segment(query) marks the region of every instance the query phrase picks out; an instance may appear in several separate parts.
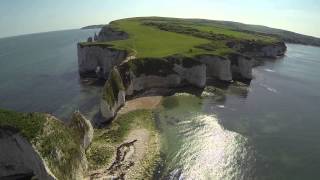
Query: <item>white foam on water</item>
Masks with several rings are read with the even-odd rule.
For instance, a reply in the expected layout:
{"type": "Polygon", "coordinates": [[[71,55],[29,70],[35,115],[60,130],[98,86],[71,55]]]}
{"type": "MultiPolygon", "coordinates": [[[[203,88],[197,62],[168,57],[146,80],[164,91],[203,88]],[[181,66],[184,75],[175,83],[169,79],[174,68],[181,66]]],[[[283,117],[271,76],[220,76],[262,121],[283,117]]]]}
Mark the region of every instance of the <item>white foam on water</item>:
{"type": "Polygon", "coordinates": [[[266,68],[267,69],[263,69],[267,72],[276,72],[274,70],[266,68]]]}
{"type": "Polygon", "coordinates": [[[271,92],[276,93],[278,93],[278,90],[267,85],[262,83],[260,83],[260,86],[264,87],[266,89],[271,92]]]}
{"type": "Polygon", "coordinates": [[[226,107],[223,105],[217,105],[218,108],[222,108],[222,109],[226,107]]]}

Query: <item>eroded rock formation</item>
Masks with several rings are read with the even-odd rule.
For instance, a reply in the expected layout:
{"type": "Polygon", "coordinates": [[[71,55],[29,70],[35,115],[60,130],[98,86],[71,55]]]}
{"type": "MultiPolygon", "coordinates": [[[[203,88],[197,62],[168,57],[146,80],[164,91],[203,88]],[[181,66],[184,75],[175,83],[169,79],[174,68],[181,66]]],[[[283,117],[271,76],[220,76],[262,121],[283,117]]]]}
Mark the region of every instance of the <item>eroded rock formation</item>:
{"type": "Polygon", "coordinates": [[[81,146],[85,149],[87,149],[92,141],[94,131],[91,122],[78,111],[75,111],[71,119],[70,125],[69,126],[79,133],[79,137],[81,142],[81,146]]]}
{"type": "Polygon", "coordinates": [[[99,45],[84,46],[80,44],[78,44],[78,62],[79,72],[81,77],[96,77],[104,79],[107,79],[108,76],[113,67],[118,65],[122,62],[127,58],[128,54],[126,51],[120,50],[115,49],[107,46],[99,45]]]}
{"type": "MultiPolygon", "coordinates": [[[[121,107],[124,105],[126,95],[124,85],[120,74],[117,68],[114,68],[112,72],[111,71],[110,76],[103,89],[101,102],[100,105],[100,111],[103,117],[107,120],[109,120],[115,117],[116,113],[119,109],[121,107]]],[[[104,123],[103,121],[101,122],[94,122],[98,124],[104,123]]]]}

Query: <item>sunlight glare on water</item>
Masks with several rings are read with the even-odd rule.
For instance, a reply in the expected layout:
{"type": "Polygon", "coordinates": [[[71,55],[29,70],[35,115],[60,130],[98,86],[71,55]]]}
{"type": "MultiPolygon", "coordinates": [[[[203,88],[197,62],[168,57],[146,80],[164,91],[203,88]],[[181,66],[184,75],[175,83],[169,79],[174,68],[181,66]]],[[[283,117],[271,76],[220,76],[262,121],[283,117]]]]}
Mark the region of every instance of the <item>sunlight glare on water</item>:
{"type": "Polygon", "coordinates": [[[211,115],[201,115],[196,117],[197,121],[198,127],[193,130],[191,134],[184,139],[184,144],[180,153],[177,154],[175,161],[179,160],[181,157],[181,164],[183,164],[181,178],[185,179],[193,178],[202,179],[213,178],[220,179],[224,178],[231,179],[240,175],[241,167],[235,162],[246,161],[245,157],[248,155],[244,145],[247,141],[247,139],[236,133],[225,130],[220,126],[215,116],[211,115]]]}
{"type": "Polygon", "coordinates": [[[166,165],[169,176],[168,179],[242,179],[249,178],[252,171],[250,168],[250,164],[252,164],[252,157],[250,147],[247,139],[238,133],[225,130],[219,123],[215,115],[209,115],[201,112],[201,100],[193,96],[180,96],[170,97],[170,99],[175,99],[177,106],[169,109],[165,108],[162,117],[166,123],[162,123],[164,131],[172,131],[170,137],[167,137],[168,149],[168,156],[166,160],[166,165]],[[196,103],[200,109],[196,109],[188,108],[188,106],[195,106],[196,103]],[[174,114],[170,112],[180,112],[174,114]]]}

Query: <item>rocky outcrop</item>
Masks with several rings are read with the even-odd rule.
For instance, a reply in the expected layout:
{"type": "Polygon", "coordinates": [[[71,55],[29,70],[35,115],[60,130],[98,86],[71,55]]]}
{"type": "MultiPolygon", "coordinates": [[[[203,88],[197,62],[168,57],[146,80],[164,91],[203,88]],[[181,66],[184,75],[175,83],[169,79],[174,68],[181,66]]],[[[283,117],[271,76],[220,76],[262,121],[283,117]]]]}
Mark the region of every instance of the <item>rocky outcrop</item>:
{"type": "Polygon", "coordinates": [[[221,57],[210,55],[203,55],[196,58],[198,61],[206,65],[207,66],[206,71],[206,75],[208,79],[218,79],[224,81],[231,81],[232,79],[231,67],[231,63],[228,59],[221,57]]]}
{"type": "Polygon", "coordinates": [[[77,48],[78,50],[78,62],[79,72],[81,77],[96,77],[104,79],[107,79],[110,72],[114,66],[118,65],[127,58],[128,54],[126,51],[122,50],[118,50],[106,45],[84,45],[80,43],[79,43],[77,48]]]}
{"type": "Polygon", "coordinates": [[[199,88],[203,88],[206,83],[206,66],[201,64],[202,65],[197,65],[193,67],[187,68],[180,65],[174,64],[173,73],[164,76],[158,75],[151,75],[141,74],[137,76],[131,71],[129,71],[130,77],[130,81],[127,86],[126,94],[131,96],[135,94],[135,92],[139,92],[147,90],[154,88],[166,88],[164,89],[176,88],[184,86],[194,86],[199,88]]]}
{"type": "Polygon", "coordinates": [[[81,145],[84,149],[87,149],[91,143],[93,138],[93,135],[94,131],[91,122],[82,115],[79,111],[75,111],[71,119],[70,125],[69,126],[79,133],[81,145]]]}
{"type": "Polygon", "coordinates": [[[0,128],[0,179],[19,179],[31,177],[35,176],[39,179],[48,180],[56,179],[47,167],[44,161],[36,150],[30,142],[24,137],[19,134],[18,131],[12,128],[0,128]]]}
{"type": "Polygon", "coordinates": [[[284,56],[285,52],[286,52],[287,48],[284,42],[280,42],[276,43],[266,46],[261,49],[262,53],[263,58],[264,57],[275,58],[279,57],[284,56]]]}
{"type": "Polygon", "coordinates": [[[228,58],[231,62],[231,70],[233,78],[233,80],[240,80],[244,79],[246,80],[250,80],[252,79],[252,75],[253,59],[249,57],[239,54],[235,53],[228,55],[228,58]]]}
{"type": "Polygon", "coordinates": [[[195,59],[200,62],[206,65],[206,76],[208,80],[212,79],[216,79],[229,82],[229,81],[243,79],[252,79],[252,58],[248,57],[238,54],[234,53],[226,57],[222,57],[213,55],[205,55],[197,56],[195,59]]]}
{"type": "Polygon", "coordinates": [[[287,49],[287,48],[284,42],[278,41],[280,42],[275,42],[265,43],[254,41],[243,41],[235,42],[231,41],[233,42],[228,42],[227,45],[228,47],[233,49],[237,52],[241,53],[243,55],[254,58],[275,58],[280,57],[284,55],[287,49]]]}
{"type": "MultiPolygon", "coordinates": [[[[114,68],[112,72],[111,72],[108,80],[105,85],[103,89],[101,102],[100,105],[100,111],[102,116],[107,120],[109,120],[115,117],[116,113],[124,104],[126,95],[124,85],[120,74],[116,67],[114,68]]],[[[94,123],[98,124],[101,124],[107,122],[105,121],[101,121],[97,122],[94,123]]]]}
{"type": "Polygon", "coordinates": [[[204,88],[206,84],[206,67],[204,64],[200,64],[189,67],[186,67],[182,65],[178,64],[174,64],[173,71],[178,74],[181,79],[181,81],[186,81],[187,85],[191,85],[200,88],[204,88]]]}

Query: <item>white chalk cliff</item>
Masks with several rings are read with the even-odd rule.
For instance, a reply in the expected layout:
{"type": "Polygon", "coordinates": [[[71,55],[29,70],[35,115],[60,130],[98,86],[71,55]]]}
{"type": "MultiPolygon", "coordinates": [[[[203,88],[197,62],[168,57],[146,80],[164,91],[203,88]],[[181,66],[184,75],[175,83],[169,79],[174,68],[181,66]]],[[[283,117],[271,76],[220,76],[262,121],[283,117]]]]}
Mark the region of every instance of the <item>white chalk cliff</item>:
{"type": "Polygon", "coordinates": [[[20,135],[17,131],[8,129],[0,129],[0,179],[17,179],[23,177],[30,177],[35,176],[39,179],[48,180],[56,179],[50,171],[47,166],[45,162],[33,146],[27,139],[20,135]]]}
{"type": "Polygon", "coordinates": [[[83,46],[80,44],[78,44],[78,62],[79,72],[82,77],[95,77],[107,79],[108,76],[113,67],[118,65],[122,62],[127,58],[128,54],[126,51],[117,50],[110,47],[96,46],[83,46]]]}

